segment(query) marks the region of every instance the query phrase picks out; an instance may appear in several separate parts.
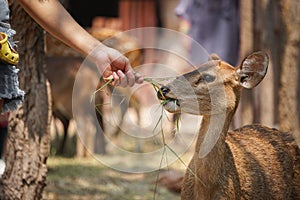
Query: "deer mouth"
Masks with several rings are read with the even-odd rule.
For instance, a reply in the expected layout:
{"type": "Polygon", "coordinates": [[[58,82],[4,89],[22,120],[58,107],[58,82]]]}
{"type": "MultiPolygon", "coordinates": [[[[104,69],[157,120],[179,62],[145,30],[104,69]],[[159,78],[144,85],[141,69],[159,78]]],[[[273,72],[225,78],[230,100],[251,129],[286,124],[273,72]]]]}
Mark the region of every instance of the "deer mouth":
{"type": "Polygon", "coordinates": [[[172,113],[175,113],[180,111],[180,102],[176,97],[174,98],[170,92],[170,89],[165,86],[163,87],[162,87],[160,91],[157,92],[157,96],[161,101],[161,105],[168,111],[172,113]]]}
{"type": "Polygon", "coordinates": [[[178,99],[170,98],[166,97],[168,98],[166,98],[163,100],[161,100],[161,103],[166,110],[172,113],[175,113],[180,112],[181,108],[180,110],[180,103],[178,99]]]}

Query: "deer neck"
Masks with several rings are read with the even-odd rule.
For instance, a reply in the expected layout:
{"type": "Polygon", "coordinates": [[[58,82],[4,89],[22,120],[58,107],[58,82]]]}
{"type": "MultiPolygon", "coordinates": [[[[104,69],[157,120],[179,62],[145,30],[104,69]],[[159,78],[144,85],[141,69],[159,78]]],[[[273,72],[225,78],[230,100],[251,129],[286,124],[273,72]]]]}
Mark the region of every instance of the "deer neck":
{"type": "Polygon", "coordinates": [[[224,172],[224,166],[226,162],[228,162],[227,156],[230,154],[229,149],[225,141],[226,137],[235,109],[233,111],[229,111],[220,114],[203,116],[200,130],[197,141],[195,150],[194,159],[195,172],[198,177],[207,185],[214,185],[213,182],[217,183],[219,175],[224,172]]]}

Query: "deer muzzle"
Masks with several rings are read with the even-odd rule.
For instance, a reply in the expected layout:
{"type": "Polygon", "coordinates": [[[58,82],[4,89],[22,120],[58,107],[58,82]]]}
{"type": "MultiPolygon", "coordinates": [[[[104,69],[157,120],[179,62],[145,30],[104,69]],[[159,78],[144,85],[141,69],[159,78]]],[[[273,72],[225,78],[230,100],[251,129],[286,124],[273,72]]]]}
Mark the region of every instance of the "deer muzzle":
{"type": "Polygon", "coordinates": [[[164,108],[170,112],[176,112],[180,111],[180,104],[178,99],[173,95],[168,86],[162,86],[157,93],[157,98],[161,100],[161,104],[165,107],[164,108]]]}

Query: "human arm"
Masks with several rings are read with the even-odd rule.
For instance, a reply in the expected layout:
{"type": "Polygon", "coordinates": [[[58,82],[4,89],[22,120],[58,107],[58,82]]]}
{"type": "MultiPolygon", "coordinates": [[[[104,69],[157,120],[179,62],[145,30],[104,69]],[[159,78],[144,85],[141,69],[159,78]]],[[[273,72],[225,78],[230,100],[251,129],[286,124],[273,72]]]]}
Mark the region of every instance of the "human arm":
{"type": "Polygon", "coordinates": [[[142,83],[144,79],[141,76],[134,73],[127,58],[117,51],[106,46],[93,37],[77,23],[57,0],[17,0],[20,4],[30,16],[48,32],[55,37],[74,49],[78,51],[84,56],[88,56],[92,61],[96,63],[104,78],[112,77],[114,80],[113,85],[119,84],[124,87],[128,85],[132,86],[135,82],[142,83]]]}

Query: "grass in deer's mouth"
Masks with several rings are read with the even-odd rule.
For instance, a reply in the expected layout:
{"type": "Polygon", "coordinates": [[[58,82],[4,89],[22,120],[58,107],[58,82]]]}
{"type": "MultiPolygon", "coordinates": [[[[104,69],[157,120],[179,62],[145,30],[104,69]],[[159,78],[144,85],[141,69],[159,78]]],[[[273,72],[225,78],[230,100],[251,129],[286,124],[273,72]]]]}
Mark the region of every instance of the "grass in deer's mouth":
{"type": "MultiPolygon", "coordinates": [[[[157,180],[155,185],[154,192],[154,200],[156,199],[156,193],[158,185],[157,184],[159,176],[159,174],[165,155],[166,162],[168,166],[167,155],[167,149],[173,154],[177,157],[177,158],[187,169],[192,175],[196,177],[196,179],[200,181],[199,182],[205,186],[205,185],[201,180],[195,173],[195,172],[191,170],[188,166],[180,157],[166,142],[162,119],[165,111],[164,112],[163,106],[171,101],[174,101],[175,109],[176,111],[176,106],[180,106],[180,104],[177,99],[168,98],[164,98],[161,102],[162,107],[161,114],[154,129],[156,129],[159,125],[160,123],[160,131],[162,136],[163,146],[163,151],[162,156],[159,167],[156,180],[157,180]]],[[[157,93],[160,92],[162,97],[165,97],[162,92],[161,89],[162,84],[156,81],[151,78],[145,78],[144,80],[148,82],[152,85],[154,89],[157,93]]],[[[180,116],[178,116],[175,121],[176,125],[176,129],[174,133],[178,132],[179,128],[180,116]]],[[[167,79],[162,79],[165,80],[167,79]]]]}
{"type": "Polygon", "coordinates": [[[179,99],[168,98],[167,99],[161,100],[161,105],[163,105],[163,106],[169,103],[169,102],[173,102],[174,104],[174,110],[177,110],[179,108],[180,104],[178,100],[179,99]]]}
{"type": "Polygon", "coordinates": [[[164,105],[170,102],[171,101],[173,100],[171,99],[163,99],[165,100],[161,100],[161,105],[164,105]]]}
{"type": "Polygon", "coordinates": [[[164,85],[158,82],[167,80],[172,79],[175,77],[158,78],[152,78],[146,77],[148,78],[144,78],[144,81],[149,82],[153,87],[154,89],[158,94],[159,92],[162,98],[161,103],[161,105],[164,105],[172,101],[174,101],[175,105],[179,106],[180,105],[177,99],[166,97],[163,93],[161,89],[161,87],[164,85]]]}
{"type": "MultiPolygon", "coordinates": [[[[162,109],[161,110],[161,114],[158,120],[154,129],[155,130],[159,125],[160,123],[160,130],[162,137],[163,147],[163,151],[158,171],[156,179],[156,182],[154,190],[154,195],[153,199],[155,200],[156,199],[156,195],[158,184],[157,186],[159,175],[159,173],[161,169],[164,158],[165,157],[167,165],[168,165],[167,154],[167,150],[168,150],[177,157],[177,158],[187,169],[190,173],[194,176],[204,185],[200,178],[197,177],[197,176],[188,166],[180,157],[166,142],[162,119],[165,111],[163,108],[163,106],[171,101],[174,101],[174,106],[180,106],[180,105],[177,99],[168,98],[164,98],[166,99],[161,100],[162,109]]],[[[150,78],[146,78],[145,81],[149,82],[157,93],[160,92],[162,97],[164,97],[163,92],[162,94],[161,88],[162,84],[150,78]]],[[[179,126],[180,116],[176,118],[176,122],[175,120],[176,126],[175,131],[172,132],[177,133],[179,130],[179,126]]],[[[176,107],[174,108],[177,109],[176,107]]]]}

